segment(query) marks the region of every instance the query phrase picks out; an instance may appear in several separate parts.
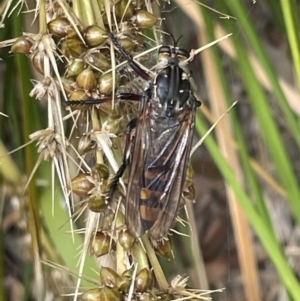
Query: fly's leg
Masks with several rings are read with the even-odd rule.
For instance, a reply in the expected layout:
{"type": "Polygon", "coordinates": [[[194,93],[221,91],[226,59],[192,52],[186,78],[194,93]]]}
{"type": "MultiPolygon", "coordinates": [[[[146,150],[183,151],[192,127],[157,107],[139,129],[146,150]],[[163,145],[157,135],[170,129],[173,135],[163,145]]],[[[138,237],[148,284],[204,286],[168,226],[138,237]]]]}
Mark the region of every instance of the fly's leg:
{"type": "Polygon", "coordinates": [[[116,174],[111,184],[108,196],[109,199],[112,199],[114,193],[118,185],[119,181],[119,180],[122,176],[127,166],[130,162],[130,147],[131,141],[130,143],[131,138],[131,134],[132,130],[136,127],[137,122],[137,118],[134,118],[128,123],[126,131],[126,136],[125,147],[122,164],[116,174]]]}
{"type": "MultiPolygon", "coordinates": [[[[112,100],[112,97],[108,96],[110,97],[97,98],[97,99],[77,100],[63,100],[65,106],[69,106],[71,108],[78,109],[83,108],[87,106],[96,105],[104,103],[112,100]]],[[[130,93],[121,93],[116,96],[117,101],[118,100],[124,100],[141,101],[142,99],[142,95],[130,93]]]]}
{"type": "Polygon", "coordinates": [[[127,61],[130,66],[137,75],[148,81],[151,80],[151,76],[134,61],[132,56],[128,53],[125,50],[120,44],[114,35],[110,32],[109,31],[108,35],[111,41],[112,41],[116,48],[117,48],[127,61]]]}

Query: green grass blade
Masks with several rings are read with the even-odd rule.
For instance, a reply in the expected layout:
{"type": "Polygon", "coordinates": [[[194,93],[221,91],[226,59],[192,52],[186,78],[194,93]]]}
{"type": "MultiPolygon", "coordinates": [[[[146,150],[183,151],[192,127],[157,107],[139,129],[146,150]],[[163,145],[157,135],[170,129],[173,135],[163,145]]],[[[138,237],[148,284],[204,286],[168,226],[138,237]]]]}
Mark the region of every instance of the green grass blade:
{"type": "MultiPolygon", "coordinates": [[[[289,265],[281,249],[264,220],[255,209],[251,201],[241,186],[224,158],[221,154],[215,141],[210,134],[205,140],[205,144],[224,178],[232,188],[239,199],[241,205],[246,213],[252,225],[276,268],[279,276],[289,293],[296,301],[299,295],[300,297],[300,285],[289,265]]],[[[208,128],[203,119],[203,118],[197,115],[196,120],[196,129],[199,134],[204,136],[208,129],[208,128]]]]}
{"type": "Polygon", "coordinates": [[[299,29],[300,25],[299,18],[300,17],[295,14],[298,10],[297,6],[296,1],[291,1],[281,0],[280,3],[281,3],[281,7],[284,18],[286,30],[289,42],[291,52],[294,63],[294,67],[298,78],[298,85],[300,85],[300,50],[299,29]]]}
{"type": "MultiPolygon", "coordinates": [[[[274,69],[262,44],[261,40],[259,36],[255,30],[252,22],[249,18],[249,15],[242,1],[240,0],[231,0],[224,2],[218,1],[218,3],[222,5],[221,7],[225,9],[224,4],[228,7],[230,14],[237,18],[237,24],[242,27],[237,30],[233,30],[240,35],[239,31],[242,30],[242,33],[244,33],[248,41],[260,62],[271,84],[274,93],[277,98],[279,105],[292,132],[294,137],[300,147],[300,133],[298,123],[296,118],[289,105],[286,100],[278,81],[277,75],[274,69]]],[[[224,24],[228,24],[229,22],[224,22],[224,24]]]]}

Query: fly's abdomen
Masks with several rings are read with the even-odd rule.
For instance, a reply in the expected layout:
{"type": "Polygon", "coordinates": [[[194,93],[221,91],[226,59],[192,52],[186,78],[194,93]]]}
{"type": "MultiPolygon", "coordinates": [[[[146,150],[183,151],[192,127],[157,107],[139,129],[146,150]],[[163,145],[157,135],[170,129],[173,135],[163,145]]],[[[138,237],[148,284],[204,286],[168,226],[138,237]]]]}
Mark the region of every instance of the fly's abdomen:
{"type": "Polygon", "coordinates": [[[150,140],[156,141],[156,145],[149,146],[146,156],[144,174],[144,182],[140,190],[139,210],[142,224],[144,231],[149,230],[158,219],[164,207],[167,193],[170,189],[171,181],[170,177],[172,172],[174,163],[173,156],[173,141],[169,139],[173,135],[166,135],[164,139],[150,140]]]}

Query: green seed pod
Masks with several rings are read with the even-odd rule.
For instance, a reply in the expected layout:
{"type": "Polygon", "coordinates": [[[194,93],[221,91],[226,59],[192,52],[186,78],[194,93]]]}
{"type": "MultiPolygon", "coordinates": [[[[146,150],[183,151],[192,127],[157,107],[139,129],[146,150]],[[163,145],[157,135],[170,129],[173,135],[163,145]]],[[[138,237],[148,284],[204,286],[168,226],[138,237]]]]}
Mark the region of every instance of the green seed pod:
{"type": "Polygon", "coordinates": [[[10,53],[11,52],[16,53],[20,53],[29,54],[32,46],[33,44],[32,40],[27,36],[22,36],[18,38],[17,38],[15,42],[12,45],[10,53]]]}
{"type": "Polygon", "coordinates": [[[124,294],[128,293],[131,285],[131,282],[132,278],[127,276],[123,276],[123,275],[118,279],[117,284],[117,286],[120,292],[124,293],[124,294]]]}
{"type": "Polygon", "coordinates": [[[111,241],[110,243],[110,237],[102,232],[98,231],[94,237],[94,234],[91,238],[90,245],[90,251],[91,255],[93,255],[97,257],[99,257],[108,253],[111,241]]]}
{"type": "Polygon", "coordinates": [[[111,68],[111,65],[109,61],[106,56],[101,53],[99,52],[101,51],[96,51],[89,54],[85,57],[85,61],[93,67],[102,71],[105,71],[111,68]]]}
{"type": "Polygon", "coordinates": [[[174,300],[174,298],[171,294],[167,293],[163,294],[160,296],[160,301],[169,301],[174,300]]]}
{"type": "MultiPolygon", "coordinates": [[[[187,187],[183,192],[184,197],[191,201],[194,201],[195,199],[196,194],[194,185],[191,185],[187,187]]],[[[182,206],[181,204],[180,208],[184,206],[185,204],[182,206]]]]}
{"type": "Polygon", "coordinates": [[[99,301],[122,301],[123,299],[123,297],[120,292],[116,288],[112,288],[104,286],[101,290],[100,295],[99,301]]]}
{"type": "MultiPolygon", "coordinates": [[[[74,29],[76,28],[70,27],[69,27],[67,31],[67,39],[76,39],[80,40],[82,39],[78,36],[78,32],[74,29]]],[[[80,33],[82,33],[82,31],[80,27],[78,26],[77,28],[80,33]]]]}
{"type": "Polygon", "coordinates": [[[152,14],[147,11],[141,9],[136,12],[134,18],[133,17],[135,25],[138,27],[142,29],[145,29],[150,28],[157,22],[158,18],[152,14]]]}
{"type": "Polygon", "coordinates": [[[192,168],[193,167],[188,166],[186,174],[186,182],[193,183],[194,176],[194,172],[192,168]]]}
{"type": "Polygon", "coordinates": [[[85,50],[86,52],[86,48],[82,42],[77,38],[68,38],[62,42],[62,47],[61,49],[63,54],[67,57],[79,57],[85,50]]]}
{"type": "Polygon", "coordinates": [[[132,278],[132,276],[134,271],[134,267],[130,267],[132,268],[126,270],[122,273],[122,277],[127,277],[132,278]]]}
{"type": "Polygon", "coordinates": [[[132,268],[125,271],[123,273],[119,278],[117,286],[119,290],[120,291],[124,293],[128,293],[129,289],[131,285],[133,270],[134,272],[134,267],[132,267],[132,268]]]}
{"type": "Polygon", "coordinates": [[[152,268],[149,272],[149,288],[151,291],[154,286],[154,279],[153,270],[152,268]]]}
{"type": "MultiPolygon", "coordinates": [[[[184,191],[183,194],[183,195],[180,199],[180,201],[178,207],[178,211],[183,208],[186,204],[185,193],[184,191]]],[[[172,229],[175,225],[176,223],[176,219],[175,222],[172,223],[172,227],[171,227],[172,229]]]]}
{"type": "Polygon", "coordinates": [[[70,27],[70,23],[68,19],[66,18],[58,18],[53,20],[48,23],[48,28],[50,32],[51,33],[56,36],[62,38],[66,36],[68,31],[70,27]]]}
{"type": "Polygon", "coordinates": [[[86,90],[92,90],[96,88],[97,82],[94,72],[92,71],[90,67],[89,67],[85,69],[77,76],[76,81],[77,84],[79,88],[86,90]]]}
{"type": "Polygon", "coordinates": [[[120,278],[119,276],[115,271],[110,268],[106,267],[102,267],[100,271],[100,280],[101,284],[102,284],[109,287],[117,287],[117,283],[119,278],[120,278]]]}
{"type": "Polygon", "coordinates": [[[32,59],[32,63],[34,67],[40,74],[44,75],[44,52],[40,52],[40,51],[38,52],[34,55],[32,59]]]}
{"type": "Polygon", "coordinates": [[[88,192],[90,192],[90,190],[94,188],[94,184],[88,179],[89,175],[90,174],[81,173],[75,177],[71,180],[71,188],[72,192],[76,194],[81,197],[85,198],[89,196],[88,192]]]}
{"type": "MultiPolygon", "coordinates": [[[[113,80],[112,73],[105,73],[107,74],[102,74],[99,78],[98,82],[98,86],[100,94],[109,95],[112,93],[113,87],[113,80]]],[[[120,78],[116,74],[115,80],[117,86],[118,83],[120,78]]]]}
{"type": "Polygon", "coordinates": [[[121,118],[112,118],[111,116],[103,123],[103,127],[102,128],[110,133],[117,135],[119,134],[121,130],[121,126],[120,122],[121,118]]]}
{"type": "Polygon", "coordinates": [[[141,301],[153,301],[157,300],[155,301],[160,300],[155,296],[154,296],[149,293],[144,293],[140,295],[139,294],[138,300],[141,301]]]}
{"type": "Polygon", "coordinates": [[[109,177],[109,170],[107,165],[103,164],[97,164],[93,167],[92,172],[93,177],[98,179],[98,181],[102,180],[103,179],[107,180],[109,177]]]}
{"type": "Polygon", "coordinates": [[[100,299],[101,293],[101,289],[99,288],[94,288],[92,289],[91,289],[83,293],[81,297],[83,299],[81,300],[88,301],[98,301],[102,299],[100,299]]]}
{"type": "Polygon", "coordinates": [[[129,230],[121,230],[119,233],[118,237],[118,241],[125,251],[130,251],[135,241],[134,237],[127,231],[129,230]]]}
{"type": "Polygon", "coordinates": [[[78,89],[74,91],[70,94],[69,99],[72,100],[84,100],[89,99],[89,97],[87,93],[83,90],[78,89]]]}
{"type": "Polygon", "coordinates": [[[77,76],[78,75],[84,70],[84,65],[85,65],[83,60],[81,59],[76,58],[72,60],[71,60],[67,68],[67,77],[77,76]]]}
{"type": "Polygon", "coordinates": [[[129,1],[125,0],[120,0],[115,6],[115,14],[118,19],[121,20],[125,21],[131,18],[134,14],[134,7],[132,3],[131,2],[128,6],[129,1]]]}
{"type": "Polygon", "coordinates": [[[195,198],[195,194],[194,181],[194,173],[193,169],[189,166],[187,169],[185,182],[184,187],[183,196],[188,199],[190,200],[194,200],[195,198]]]}
{"type": "Polygon", "coordinates": [[[120,45],[124,48],[126,52],[131,53],[135,49],[136,45],[132,40],[133,39],[125,38],[124,39],[120,39],[119,41],[120,45]]]}
{"type": "Polygon", "coordinates": [[[152,280],[152,273],[149,269],[145,268],[144,267],[137,275],[135,281],[135,288],[137,292],[145,292],[151,288],[152,280]]]}
{"type": "Polygon", "coordinates": [[[106,31],[103,29],[95,25],[90,25],[92,26],[88,26],[84,31],[84,37],[86,44],[90,47],[96,47],[102,45],[107,39],[106,31]]]}
{"type": "Polygon", "coordinates": [[[171,240],[169,239],[166,240],[164,239],[161,240],[156,242],[155,250],[156,254],[157,254],[165,258],[170,259],[172,256],[172,247],[171,240]]]}
{"type": "Polygon", "coordinates": [[[105,197],[106,196],[101,196],[97,195],[89,198],[88,203],[88,208],[93,212],[101,213],[102,212],[106,211],[107,207],[107,201],[105,197]]]}

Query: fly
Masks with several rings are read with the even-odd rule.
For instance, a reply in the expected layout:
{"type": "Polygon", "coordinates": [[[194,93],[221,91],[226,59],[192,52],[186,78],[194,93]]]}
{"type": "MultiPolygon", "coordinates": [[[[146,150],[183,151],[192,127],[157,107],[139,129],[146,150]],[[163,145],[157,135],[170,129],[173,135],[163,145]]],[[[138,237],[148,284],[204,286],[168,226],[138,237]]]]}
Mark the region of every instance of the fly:
{"type": "MultiPolygon", "coordinates": [[[[158,63],[155,76],[151,76],[134,61],[131,55],[126,52],[113,35],[109,32],[109,36],[115,47],[119,50],[135,73],[148,82],[149,86],[142,96],[133,95],[127,95],[129,100],[131,96],[136,100],[141,99],[141,109],[138,117],[128,124],[123,162],[112,183],[109,194],[111,198],[120,179],[128,164],[129,168],[129,174],[125,208],[125,221],[129,232],[136,238],[140,237],[147,231],[153,240],[159,240],[167,235],[176,217],[183,191],[194,128],[196,108],[201,104],[193,94],[191,80],[192,80],[187,61],[189,54],[186,50],[173,46],[162,46],[158,52],[158,63]],[[131,143],[131,130],[136,127],[135,134],[131,143]]],[[[118,99],[123,99],[121,94],[118,99]]]]}

